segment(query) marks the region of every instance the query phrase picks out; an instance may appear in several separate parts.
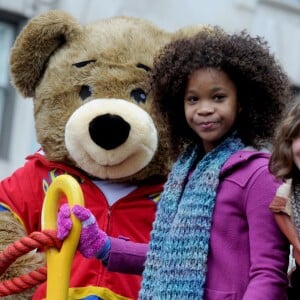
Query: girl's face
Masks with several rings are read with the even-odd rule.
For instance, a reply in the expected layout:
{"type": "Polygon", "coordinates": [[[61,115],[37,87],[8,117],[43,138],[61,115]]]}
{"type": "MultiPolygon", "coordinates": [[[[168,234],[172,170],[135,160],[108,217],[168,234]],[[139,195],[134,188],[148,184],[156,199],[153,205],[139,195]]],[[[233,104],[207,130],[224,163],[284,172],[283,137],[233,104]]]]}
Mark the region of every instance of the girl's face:
{"type": "Polygon", "coordinates": [[[293,158],[294,162],[298,169],[300,169],[300,137],[296,137],[298,138],[293,139],[292,144],[292,150],[293,158]]]}
{"type": "Polygon", "coordinates": [[[210,151],[217,146],[220,142],[228,133],[232,128],[235,122],[239,109],[237,97],[237,90],[235,85],[225,72],[211,68],[206,68],[195,71],[190,75],[184,97],[184,106],[186,121],[191,128],[201,139],[206,152],[210,151]]]}

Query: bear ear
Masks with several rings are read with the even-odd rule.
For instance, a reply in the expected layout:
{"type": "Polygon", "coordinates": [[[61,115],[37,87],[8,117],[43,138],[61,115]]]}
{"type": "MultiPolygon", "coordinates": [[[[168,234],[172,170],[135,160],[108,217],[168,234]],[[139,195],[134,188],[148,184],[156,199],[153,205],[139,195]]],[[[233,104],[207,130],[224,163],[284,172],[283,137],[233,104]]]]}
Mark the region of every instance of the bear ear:
{"type": "Polygon", "coordinates": [[[72,16],[62,11],[52,10],[31,19],[18,36],[11,50],[10,61],[10,70],[12,82],[19,91],[24,97],[34,97],[34,91],[45,70],[48,60],[55,51],[68,41],[73,39],[82,33],[81,26],[72,16]]]}

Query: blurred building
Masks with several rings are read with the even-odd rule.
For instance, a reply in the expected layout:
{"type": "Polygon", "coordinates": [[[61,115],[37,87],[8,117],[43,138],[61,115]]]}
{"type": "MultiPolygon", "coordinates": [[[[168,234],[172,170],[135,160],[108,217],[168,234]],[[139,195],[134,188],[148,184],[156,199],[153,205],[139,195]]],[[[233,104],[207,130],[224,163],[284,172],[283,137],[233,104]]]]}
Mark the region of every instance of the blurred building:
{"type": "Polygon", "coordinates": [[[39,148],[35,139],[32,105],[31,99],[23,99],[18,95],[10,84],[9,71],[9,54],[11,46],[22,26],[32,17],[50,9],[62,9],[72,14],[82,24],[117,15],[131,15],[147,19],[168,30],[173,31],[181,27],[197,23],[219,25],[232,32],[247,29],[251,34],[263,36],[269,43],[270,47],[289,75],[297,92],[300,88],[300,0],[185,0],[101,0],[18,0],[8,1],[0,0],[0,147],[0,179],[8,175],[15,169],[23,164],[26,156],[39,148]]]}

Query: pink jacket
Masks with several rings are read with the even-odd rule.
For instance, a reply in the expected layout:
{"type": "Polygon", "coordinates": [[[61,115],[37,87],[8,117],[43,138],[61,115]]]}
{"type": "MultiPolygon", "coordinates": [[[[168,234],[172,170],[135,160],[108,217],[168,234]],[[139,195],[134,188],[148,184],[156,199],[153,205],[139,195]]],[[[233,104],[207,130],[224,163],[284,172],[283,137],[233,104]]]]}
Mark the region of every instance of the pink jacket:
{"type": "MultiPolygon", "coordinates": [[[[269,173],[268,166],[269,154],[262,152],[242,150],[231,156],[221,170],[220,181],[213,218],[211,231],[210,248],[208,259],[208,269],[205,293],[205,300],[279,300],[286,299],[287,275],[289,248],[288,242],[281,233],[268,207],[274,196],[277,188],[281,184],[269,173]]],[[[142,272],[147,250],[147,244],[139,244],[113,239],[112,248],[108,265],[109,270],[130,273],[142,272]]]]}

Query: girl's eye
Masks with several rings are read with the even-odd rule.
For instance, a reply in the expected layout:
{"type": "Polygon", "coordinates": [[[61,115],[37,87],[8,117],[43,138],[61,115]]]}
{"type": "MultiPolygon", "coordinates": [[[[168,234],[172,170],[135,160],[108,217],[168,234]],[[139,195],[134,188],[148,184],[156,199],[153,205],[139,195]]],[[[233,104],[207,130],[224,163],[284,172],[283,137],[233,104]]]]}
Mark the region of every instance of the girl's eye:
{"type": "Polygon", "coordinates": [[[194,96],[190,96],[185,98],[187,99],[185,101],[189,103],[194,103],[198,101],[198,98],[194,96]]]}
{"type": "Polygon", "coordinates": [[[223,94],[217,94],[219,95],[214,95],[214,97],[213,97],[215,101],[219,101],[217,102],[224,100],[224,98],[227,96],[223,94]]]}

